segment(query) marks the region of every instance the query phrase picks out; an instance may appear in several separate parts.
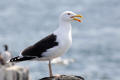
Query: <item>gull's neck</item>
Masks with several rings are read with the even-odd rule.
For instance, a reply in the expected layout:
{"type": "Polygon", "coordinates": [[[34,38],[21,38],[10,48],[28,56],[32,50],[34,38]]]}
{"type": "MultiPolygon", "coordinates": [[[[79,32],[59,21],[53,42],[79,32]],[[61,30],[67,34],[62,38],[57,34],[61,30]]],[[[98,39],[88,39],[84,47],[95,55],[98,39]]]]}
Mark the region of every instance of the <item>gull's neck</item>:
{"type": "Polygon", "coordinates": [[[70,31],[71,29],[71,23],[67,21],[60,20],[59,23],[59,27],[62,28],[67,31],[67,30],[70,31]]]}
{"type": "Polygon", "coordinates": [[[71,31],[72,27],[71,29],[71,23],[67,21],[61,20],[60,18],[59,23],[59,27],[55,32],[56,34],[56,32],[61,34],[64,33],[62,34],[67,34],[71,35],[71,31]]]}

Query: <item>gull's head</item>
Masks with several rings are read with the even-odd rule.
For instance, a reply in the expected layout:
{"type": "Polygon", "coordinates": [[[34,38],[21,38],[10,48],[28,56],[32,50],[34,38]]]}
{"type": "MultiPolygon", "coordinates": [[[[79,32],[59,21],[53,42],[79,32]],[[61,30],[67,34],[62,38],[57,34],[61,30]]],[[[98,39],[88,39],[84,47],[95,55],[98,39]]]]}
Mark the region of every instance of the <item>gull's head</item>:
{"type": "Polygon", "coordinates": [[[70,22],[74,21],[83,22],[78,18],[82,18],[82,16],[71,11],[66,11],[62,13],[60,17],[61,20],[63,21],[70,22]]]}

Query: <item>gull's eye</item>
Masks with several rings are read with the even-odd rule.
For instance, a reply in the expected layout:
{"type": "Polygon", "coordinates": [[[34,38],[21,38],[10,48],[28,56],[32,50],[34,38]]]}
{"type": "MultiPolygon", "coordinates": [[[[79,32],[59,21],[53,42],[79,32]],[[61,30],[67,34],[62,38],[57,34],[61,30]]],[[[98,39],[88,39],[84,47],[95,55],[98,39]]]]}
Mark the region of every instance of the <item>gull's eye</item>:
{"type": "Polygon", "coordinates": [[[67,15],[71,15],[71,13],[67,13],[67,15]]]}

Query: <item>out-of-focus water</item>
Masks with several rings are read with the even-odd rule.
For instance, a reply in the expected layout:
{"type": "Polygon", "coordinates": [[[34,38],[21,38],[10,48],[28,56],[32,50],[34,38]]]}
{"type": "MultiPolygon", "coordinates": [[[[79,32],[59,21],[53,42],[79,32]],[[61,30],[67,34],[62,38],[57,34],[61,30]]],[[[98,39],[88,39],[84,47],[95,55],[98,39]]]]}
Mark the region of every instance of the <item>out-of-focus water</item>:
{"type": "MultiPolygon", "coordinates": [[[[0,3],[0,51],[2,51],[2,45],[4,44],[8,44],[10,48],[10,50],[13,54],[15,56],[19,54],[21,50],[36,42],[56,29],[58,25],[58,17],[60,13],[66,10],[70,10],[83,15],[84,16],[84,20],[82,24],[77,22],[72,23],[73,29],[73,44],[71,48],[63,57],[66,58],[70,58],[75,59],[75,62],[68,65],[62,66],[64,65],[53,65],[53,73],[56,74],[67,74],[71,75],[71,74],[84,76],[83,77],[87,80],[120,80],[120,0],[1,0],[0,3]]],[[[41,62],[23,62],[18,64],[29,68],[31,77],[32,80],[36,80],[42,77],[48,76],[48,68],[47,63],[41,62]]]]}

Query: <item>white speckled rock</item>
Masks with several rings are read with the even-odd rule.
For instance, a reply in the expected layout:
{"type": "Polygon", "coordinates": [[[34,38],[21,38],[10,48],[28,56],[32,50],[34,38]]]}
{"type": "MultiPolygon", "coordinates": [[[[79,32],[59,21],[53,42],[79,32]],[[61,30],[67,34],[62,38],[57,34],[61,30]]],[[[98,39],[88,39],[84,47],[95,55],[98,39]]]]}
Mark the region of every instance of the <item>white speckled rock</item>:
{"type": "Polygon", "coordinates": [[[0,66],[0,80],[29,80],[29,73],[28,69],[21,67],[17,66],[3,65],[5,66],[0,66]]]}

